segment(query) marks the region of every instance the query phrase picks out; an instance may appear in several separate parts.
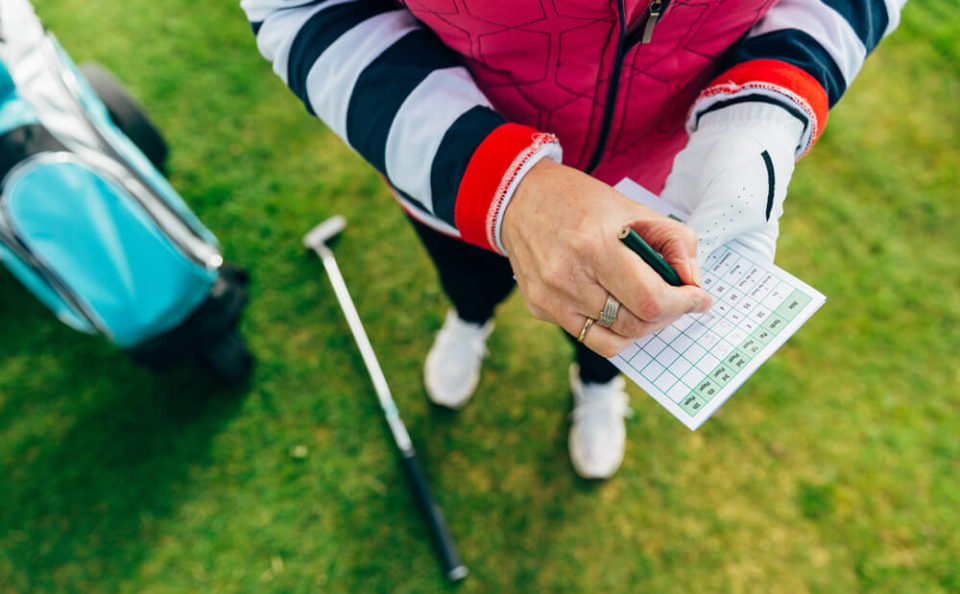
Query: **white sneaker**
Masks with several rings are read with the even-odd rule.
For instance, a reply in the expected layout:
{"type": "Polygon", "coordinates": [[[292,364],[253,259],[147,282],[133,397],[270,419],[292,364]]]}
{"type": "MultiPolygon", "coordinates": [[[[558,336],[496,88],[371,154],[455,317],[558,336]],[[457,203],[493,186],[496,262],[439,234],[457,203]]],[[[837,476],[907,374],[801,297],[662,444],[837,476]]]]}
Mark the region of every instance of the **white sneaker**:
{"type": "Polygon", "coordinates": [[[574,399],[574,408],[570,415],[572,421],[568,441],[570,457],[575,470],[581,477],[594,479],[609,478],[617,471],[623,459],[625,447],[625,430],[624,417],[633,413],[628,404],[628,395],[624,392],[625,380],[621,375],[606,383],[584,383],[579,379],[579,366],[572,363],[569,373],[569,380],[574,399]]]}
{"type": "Polygon", "coordinates": [[[467,403],[478,385],[482,360],[487,354],[485,343],[493,328],[493,324],[491,320],[482,326],[461,320],[452,308],[447,313],[445,323],[438,333],[425,361],[424,370],[424,384],[430,400],[436,404],[453,409],[460,409],[467,403]]]}

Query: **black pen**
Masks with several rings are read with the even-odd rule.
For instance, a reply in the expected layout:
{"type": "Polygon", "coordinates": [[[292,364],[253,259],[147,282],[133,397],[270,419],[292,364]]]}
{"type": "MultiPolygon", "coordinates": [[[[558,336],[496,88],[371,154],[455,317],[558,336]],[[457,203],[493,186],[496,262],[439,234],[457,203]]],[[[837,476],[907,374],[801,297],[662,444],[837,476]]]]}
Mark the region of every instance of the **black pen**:
{"type": "Polygon", "coordinates": [[[683,286],[684,284],[674,269],[651,247],[630,226],[625,226],[620,231],[618,235],[619,239],[637,254],[669,284],[673,286],[683,286]]]}

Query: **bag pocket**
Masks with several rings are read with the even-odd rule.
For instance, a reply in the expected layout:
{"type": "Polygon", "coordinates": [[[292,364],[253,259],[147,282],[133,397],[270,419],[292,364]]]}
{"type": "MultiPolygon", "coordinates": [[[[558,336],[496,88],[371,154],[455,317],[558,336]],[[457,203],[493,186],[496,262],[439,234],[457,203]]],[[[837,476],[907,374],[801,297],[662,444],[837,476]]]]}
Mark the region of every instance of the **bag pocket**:
{"type": "Polygon", "coordinates": [[[197,262],[174,241],[135,197],[116,178],[66,151],[37,153],[14,166],[4,180],[0,206],[0,243],[4,243],[3,259],[9,269],[65,322],[81,331],[100,331],[121,347],[129,348],[176,327],[206,299],[219,272],[197,262]]]}

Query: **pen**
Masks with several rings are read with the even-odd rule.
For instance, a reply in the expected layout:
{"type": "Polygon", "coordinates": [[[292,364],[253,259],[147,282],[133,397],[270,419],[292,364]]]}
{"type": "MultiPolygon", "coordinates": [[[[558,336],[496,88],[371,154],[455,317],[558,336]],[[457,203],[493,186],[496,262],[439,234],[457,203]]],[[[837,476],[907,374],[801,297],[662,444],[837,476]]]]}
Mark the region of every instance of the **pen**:
{"type": "Polygon", "coordinates": [[[683,282],[673,268],[630,227],[624,226],[618,234],[619,239],[628,247],[637,254],[669,284],[673,286],[684,286],[683,282]]]}

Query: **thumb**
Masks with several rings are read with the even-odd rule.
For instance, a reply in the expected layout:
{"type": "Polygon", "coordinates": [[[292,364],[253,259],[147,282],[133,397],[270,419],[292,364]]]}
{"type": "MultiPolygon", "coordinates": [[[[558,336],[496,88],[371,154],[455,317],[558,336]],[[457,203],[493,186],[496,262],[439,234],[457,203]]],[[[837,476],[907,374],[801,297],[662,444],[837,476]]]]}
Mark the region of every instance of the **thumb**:
{"type": "Polygon", "coordinates": [[[670,265],[686,285],[702,286],[702,276],[699,263],[697,259],[697,235],[691,227],[673,219],[665,217],[634,221],[630,226],[635,231],[670,265]]]}

